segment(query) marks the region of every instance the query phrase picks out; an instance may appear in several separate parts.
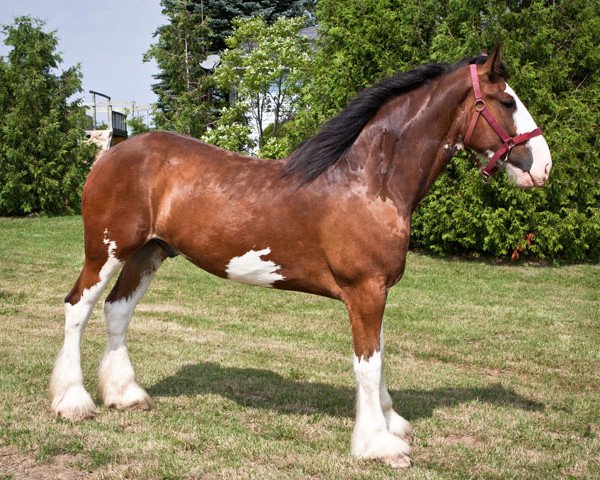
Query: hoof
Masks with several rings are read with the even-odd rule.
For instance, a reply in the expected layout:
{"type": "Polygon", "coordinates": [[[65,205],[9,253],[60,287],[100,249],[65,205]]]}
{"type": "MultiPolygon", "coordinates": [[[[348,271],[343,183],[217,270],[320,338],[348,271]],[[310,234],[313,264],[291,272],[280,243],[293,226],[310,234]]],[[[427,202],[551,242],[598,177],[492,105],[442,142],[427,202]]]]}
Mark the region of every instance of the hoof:
{"type": "Polygon", "coordinates": [[[396,468],[407,468],[412,465],[411,454],[411,447],[406,441],[387,431],[372,434],[372,435],[366,438],[357,436],[353,438],[352,452],[357,458],[375,459],[383,462],[396,468]]]}
{"type": "Polygon", "coordinates": [[[69,388],[62,396],[57,397],[53,400],[52,409],[57,416],[72,421],[81,421],[87,419],[91,419],[95,417],[97,413],[95,405],[89,394],[85,390],[81,385],[69,388]]]}
{"type": "Polygon", "coordinates": [[[413,463],[412,459],[408,456],[404,455],[401,455],[396,457],[387,457],[381,458],[382,462],[396,469],[404,469],[412,467],[413,463]]]}
{"type": "Polygon", "coordinates": [[[153,403],[150,398],[148,398],[144,401],[135,402],[131,404],[124,407],[123,408],[128,410],[135,411],[147,411],[152,409],[153,407],[153,403]]]}
{"type": "Polygon", "coordinates": [[[152,401],[149,398],[143,401],[136,401],[132,403],[127,404],[114,402],[106,404],[107,407],[110,408],[122,410],[139,411],[147,411],[152,409],[154,405],[152,401]]]}
{"type": "Polygon", "coordinates": [[[115,390],[114,390],[109,394],[104,395],[104,404],[109,408],[113,408],[123,410],[142,411],[146,411],[153,408],[153,403],[151,399],[144,389],[143,389],[134,383],[127,386],[121,394],[117,394],[115,390]]]}

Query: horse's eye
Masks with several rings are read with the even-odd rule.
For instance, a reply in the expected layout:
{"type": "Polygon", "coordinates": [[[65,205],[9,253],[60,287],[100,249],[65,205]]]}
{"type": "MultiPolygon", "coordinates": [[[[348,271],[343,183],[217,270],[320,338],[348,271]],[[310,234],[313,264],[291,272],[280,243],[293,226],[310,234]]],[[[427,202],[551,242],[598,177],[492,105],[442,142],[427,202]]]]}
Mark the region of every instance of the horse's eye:
{"type": "Polygon", "coordinates": [[[504,107],[510,110],[512,110],[516,108],[516,104],[515,100],[511,98],[511,99],[504,101],[501,102],[504,107]]]}

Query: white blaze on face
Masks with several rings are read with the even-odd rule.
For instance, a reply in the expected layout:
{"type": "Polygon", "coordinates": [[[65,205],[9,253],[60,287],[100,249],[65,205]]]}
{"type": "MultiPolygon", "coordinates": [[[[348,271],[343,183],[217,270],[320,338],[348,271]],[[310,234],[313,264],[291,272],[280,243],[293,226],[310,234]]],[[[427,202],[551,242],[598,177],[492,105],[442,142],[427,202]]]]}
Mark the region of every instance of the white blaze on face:
{"type": "MultiPolygon", "coordinates": [[[[552,165],[550,150],[542,134],[530,139],[527,143],[531,156],[533,162],[528,175],[509,163],[507,164],[509,176],[519,184],[522,176],[530,176],[529,181],[533,181],[534,186],[542,186],[548,178],[552,165]]],[[[517,135],[528,132],[538,128],[533,118],[519,98],[507,83],[505,91],[513,97],[516,103],[516,109],[513,116],[517,135]]]]}
{"type": "Polygon", "coordinates": [[[259,251],[251,250],[241,256],[232,258],[225,269],[229,279],[242,283],[267,287],[271,287],[274,282],[286,279],[281,274],[276,273],[281,267],[272,261],[260,258],[271,253],[270,247],[259,251]]]}

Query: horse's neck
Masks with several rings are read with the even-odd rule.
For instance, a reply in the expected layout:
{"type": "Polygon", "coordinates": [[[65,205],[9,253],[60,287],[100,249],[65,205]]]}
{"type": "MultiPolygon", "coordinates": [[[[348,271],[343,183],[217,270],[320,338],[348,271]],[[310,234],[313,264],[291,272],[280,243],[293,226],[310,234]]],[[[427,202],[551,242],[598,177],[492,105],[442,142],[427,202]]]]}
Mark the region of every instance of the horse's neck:
{"type": "Polygon", "coordinates": [[[403,214],[410,215],[456,151],[455,145],[465,122],[464,113],[458,108],[468,92],[468,86],[456,79],[443,78],[438,82],[423,86],[413,92],[399,97],[387,103],[361,133],[349,155],[349,165],[352,170],[364,172],[362,176],[370,191],[379,196],[387,196],[401,208],[403,214]]]}

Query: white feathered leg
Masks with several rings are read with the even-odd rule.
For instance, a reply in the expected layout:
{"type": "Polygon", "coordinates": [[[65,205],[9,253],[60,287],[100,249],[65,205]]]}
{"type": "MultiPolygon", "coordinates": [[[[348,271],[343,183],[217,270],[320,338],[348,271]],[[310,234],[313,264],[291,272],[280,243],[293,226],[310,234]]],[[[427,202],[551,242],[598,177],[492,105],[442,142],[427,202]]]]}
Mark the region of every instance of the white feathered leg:
{"type": "Polygon", "coordinates": [[[412,429],[409,422],[402,417],[393,409],[391,396],[390,395],[385,380],[383,355],[384,347],[384,341],[383,324],[382,322],[380,337],[380,347],[382,355],[382,360],[380,378],[380,402],[382,411],[386,422],[387,430],[391,433],[400,437],[409,442],[412,442],[412,429]]]}
{"type": "Polygon", "coordinates": [[[98,372],[99,389],[105,406],[123,409],[133,409],[146,410],[151,408],[152,402],[145,390],[138,385],[133,367],[129,358],[126,339],[127,330],[135,308],[147,289],[155,273],[163,259],[162,250],[146,253],[149,248],[145,251],[141,252],[126,263],[120,278],[104,305],[104,309],[107,332],[107,342],[98,372]]]}
{"type": "Polygon", "coordinates": [[[85,265],[77,285],[76,289],[82,288],[80,284],[84,278],[99,278],[98,282],[89,288],[84,288],[75,304],[65,303],[65,324],[63,345],[56,359],[50,382],[50,393],[52,401],[52,409],[57,415],[71,420],[79,420],[93,417],[97,412],[93,401],[83,385],[83,376],[81,367],[80,348],[84,329],[95,306],[104,288],[121,264],[112,254],[115,247],[114,242],[109,242],[108,259],[99,272],[93,270],[89,262],[85,265]]]}
{"type": "Polygon", "coordinates": [[[381,352],[376,352],[368,359],[355,357],[354,366],[357,382],[357,405],[356,422],[352,438],[352,452],[356,457],[379,459],[399,468],[407,467],[411,465],[410,455],[411,451],[410,445],[404,440],[389,432],[384,414],[381,406],[380,397],[381,385],[380,385],[382,362],[381,352]]]}

